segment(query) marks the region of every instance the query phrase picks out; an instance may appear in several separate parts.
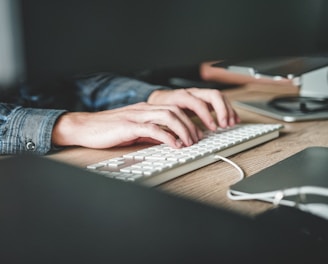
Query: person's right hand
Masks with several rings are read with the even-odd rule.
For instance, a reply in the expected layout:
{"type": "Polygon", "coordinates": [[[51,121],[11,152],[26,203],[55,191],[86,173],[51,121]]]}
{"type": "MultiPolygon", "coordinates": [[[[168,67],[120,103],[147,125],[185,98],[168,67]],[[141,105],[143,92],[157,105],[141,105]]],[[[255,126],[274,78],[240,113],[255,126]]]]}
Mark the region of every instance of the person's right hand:
{"type": "Polygon", "coordinates": [[[69,112],[61,116],[57,121],[53,129],[52,138],[52,143],[57,146],[82,146],[92,148],[109,148],[115,146],[124,146],[139,142],[144,142],[157,143],[162,142],[174,148],[180,148],[183,146],[189,146],[199,141],[202,137],[202,132],[190,119],[185,112],[176,106],[164,105],[152,105],[145,103],[136,104],[121,108],[93,113],[81,112],[69,112]]]}

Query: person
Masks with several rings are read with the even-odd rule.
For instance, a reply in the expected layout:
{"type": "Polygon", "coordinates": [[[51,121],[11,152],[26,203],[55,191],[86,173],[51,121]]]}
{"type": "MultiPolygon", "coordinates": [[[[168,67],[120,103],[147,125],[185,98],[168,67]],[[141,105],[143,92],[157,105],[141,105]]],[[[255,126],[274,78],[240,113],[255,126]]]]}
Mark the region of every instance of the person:
{"type": "MultiPolygon", "coordinates": [[[[129,77],[120,76],[109,73],[96,73],[74,79],[75,94],[74,101],[69,102],[76,107],[76,111],[65,110],[54,107],[50,108],[44,107],[32,107],[7,101],[0,102],[0,153],[4,155],[31,152],[42,155],[47,154],[67,146],[80,146],[99,149],[117,146],[125,146],[141,142],[157,143],[162,142],[174,148],[189,146],[199,141],[203,136],[202,131],[192,120],[192,115],[197,115],[207,129],[214,130],[218,127],[234,126],[240,119],[230,103],[219,90],[194,88],[176,89],[158,85],[154,85],[129,77]]],[[[64,91],[56,100],[59,104],[67,96],[64,91]]],[[[32,94],[30,98],[34,100],[36,96],[32,94]]],[[[20,96],[25,94],[21,91],[20,96]]],[[[51,106],[56,105],[55,101],[51,106]]]]}

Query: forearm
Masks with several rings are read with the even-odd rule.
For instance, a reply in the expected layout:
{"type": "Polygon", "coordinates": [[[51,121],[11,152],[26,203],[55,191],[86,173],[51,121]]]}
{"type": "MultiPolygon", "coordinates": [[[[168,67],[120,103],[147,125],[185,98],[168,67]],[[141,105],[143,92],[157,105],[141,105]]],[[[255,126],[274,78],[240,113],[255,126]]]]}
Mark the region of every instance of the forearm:
{"type": "Polygon", "coordinates": [[[92,76],[88,76],[76,80],[78,90],[78,94],[87,111],[96,111],[112,109],[121,107],[141,102],[146,102],[148,98],[154,91],[162,89],[168,89],[170,88],[157,85],[153,85],[134,79],[127,77],[114,76],[113,74],[104,74],[97,74],[92,76]]]}
{"type": "Polygon", "coordinates": [[[53,148],[52,143],[52,130],[57,119],[61,115],[66,111],[62,110],[38,109],[27,108],[8,104],[0,104],[0,153],[3,155],[20,154],[18,153],[32,152],[36,154],[46,154],[53,148]]]}

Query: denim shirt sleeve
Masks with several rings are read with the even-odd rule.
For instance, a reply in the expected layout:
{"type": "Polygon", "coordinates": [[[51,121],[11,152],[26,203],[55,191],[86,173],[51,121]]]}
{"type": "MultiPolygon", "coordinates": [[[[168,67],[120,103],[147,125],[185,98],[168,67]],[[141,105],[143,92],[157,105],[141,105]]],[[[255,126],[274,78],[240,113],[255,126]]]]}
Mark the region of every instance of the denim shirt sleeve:
{"type": "Polygon", "coordinates": [[[153,91],[163,89],[171,89],[164,86],[148,84],[148,83],[132,78],[119,76],[109,73],[96,73],[98,74],[83,76],[82,78],[76,79],[77,93],[81,102],[86,109],[90,111],[97,111],[117,108],[141,102],[145,102],[153,91]]]}
{"type": "Polygon", "coordinates": [[[53,127],[58,117],[66,111],[64,110],[41,109],[27,108],[11,104],[0,103],[0,155],[17,154],[27,152],[32,152],[36,154],[47,154],[52,148],[51,137],[53,127]]]}

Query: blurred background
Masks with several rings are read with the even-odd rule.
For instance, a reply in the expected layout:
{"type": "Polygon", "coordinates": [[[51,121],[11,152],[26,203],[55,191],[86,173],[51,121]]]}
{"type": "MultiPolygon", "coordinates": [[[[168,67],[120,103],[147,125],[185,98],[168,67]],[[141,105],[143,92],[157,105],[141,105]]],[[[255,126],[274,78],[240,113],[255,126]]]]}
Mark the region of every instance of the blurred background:
{"type": "Polygon", "coordinates": [[[78,73],[106,71],[128,74],[148,70],[194,65],[206,60],[229,59],[243,59],[273,56],[297,56],[316,53],[327,53],[328,47],[327,20],[328,2],[323,0],[274,0],[270,1],[256,0],[205,0],[201,1],[191,0],[160,1],[140,0],[95,0],[89,1],[69,0],[61,1],[39,0],[0,0],[0,87],[11,86],[21,80],[31,83],[55,78],[64,78],[78,73]]]}

